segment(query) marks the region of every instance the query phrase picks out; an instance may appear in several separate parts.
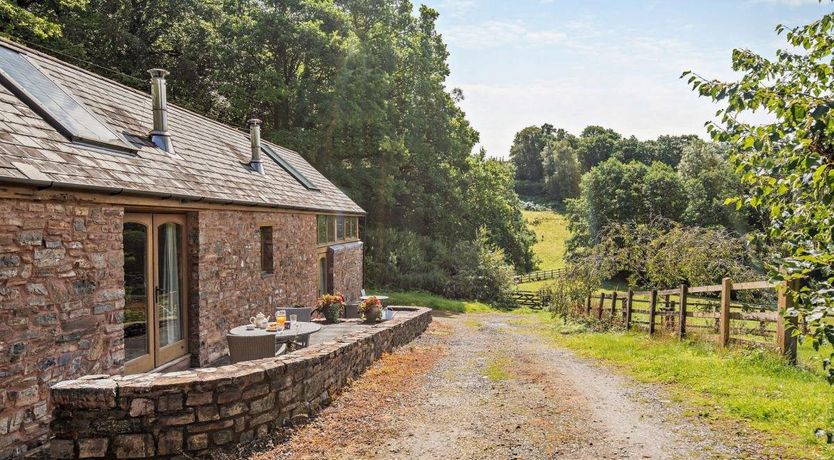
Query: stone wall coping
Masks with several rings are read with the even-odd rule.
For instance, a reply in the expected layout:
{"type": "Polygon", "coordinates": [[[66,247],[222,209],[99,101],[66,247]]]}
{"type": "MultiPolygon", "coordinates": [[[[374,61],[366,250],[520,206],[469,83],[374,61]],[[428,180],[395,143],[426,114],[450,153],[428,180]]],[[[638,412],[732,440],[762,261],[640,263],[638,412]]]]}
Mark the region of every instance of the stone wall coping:
{"type": "Polygon", "coordinates": [[[267,373],[277,375],[296,368],[316,365],[325,357],[332,354],[338,354],[349,347],[354,343],[371,337],[382,330],[394,328],[406,322],[410,319],[430,312],[431,308],[417,307],[390,307],[399,313],[390,320],[374,325],[368,330],[355,332],[332,341],[312,346],[278,357],[243,362],[216,367],[200,368],[168,373],[146,373],[121,376],[117,375],[112,376],[104,374],[86,376],[73,380],[62,381],[52,386],[52,395],[54,403],[58,406],[67,405],[78,408],[117,408],[117,399],[124,396],[136,396],[146,393],[165,393],[167,389],[176,392],[186,389],[197,389],[201,387],[236,386],[242,387],[265,379],[267,373]]]}

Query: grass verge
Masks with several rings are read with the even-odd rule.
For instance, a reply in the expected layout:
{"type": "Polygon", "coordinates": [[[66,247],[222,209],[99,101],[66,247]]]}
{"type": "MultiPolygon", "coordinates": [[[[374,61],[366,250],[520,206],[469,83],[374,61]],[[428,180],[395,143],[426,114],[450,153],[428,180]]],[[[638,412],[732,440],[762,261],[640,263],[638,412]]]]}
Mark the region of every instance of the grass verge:
{"type": "Polygon", "coordinates": [[[449,299],[429,293],[421,291],[400,291],[398,292],[386,292],[383,294],[389,296],[388,304],[393,305],[416,306],[428,307],[437,310],[446,311],[456,313],[476,313],[493,312],[497,310],[485,303],[477,301],[455,300],[449,299]]]}
{"type": "Polygon", "coordinates": [[[558,344],[574,350],[582,355],[612,364],[641,381],[665,384],[675,397],[696,406],[699,416],[721,420],[727,417],[743,420],[751,427],[767,435],[773,446],[784,450],[793,458],[834,458],[834,447],[825,444],[814,435],[816,429],[834,427],[834,390],[818,375],[790,365],[771,353],[757,350],[720,350],[711,344],[696,342],[681,342],[672,338],[652,337],[639,333],[566,333],[563,325],[536,328],[558,344]]]}

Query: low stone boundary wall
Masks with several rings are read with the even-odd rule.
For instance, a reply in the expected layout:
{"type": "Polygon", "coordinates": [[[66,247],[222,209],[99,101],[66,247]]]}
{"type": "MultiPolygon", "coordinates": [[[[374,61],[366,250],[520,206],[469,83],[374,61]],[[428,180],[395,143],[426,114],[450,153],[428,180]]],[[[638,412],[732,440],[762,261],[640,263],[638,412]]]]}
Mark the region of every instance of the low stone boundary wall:
{"type": "Polygon", "coordinates": [[[411,341],[422,333],[432,320],[430,308],[394,308],[400,310],[392,320],[379,324],[370,329],[279,357],[246,362],[214,368],[205,368],[165,374],[143,374],[124,376],[87,376],[80,379],[60,382],[51,389],[55,407],[52,429],[54,437],[50,444],[50,458],[115,458],[174,457],[184,452],[199,455],[220,447],[248,441],[267,434],[299,414],[310,414],[330,402],[331,395],[365,370],[382,354],[411,341]]]}

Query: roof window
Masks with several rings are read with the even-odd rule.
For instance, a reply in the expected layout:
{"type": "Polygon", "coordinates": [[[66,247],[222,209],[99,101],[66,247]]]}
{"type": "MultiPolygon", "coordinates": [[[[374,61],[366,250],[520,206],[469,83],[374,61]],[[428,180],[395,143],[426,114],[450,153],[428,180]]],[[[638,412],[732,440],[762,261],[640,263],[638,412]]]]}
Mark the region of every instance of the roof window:
{"type": "Polygon", "coordinates": [[[91,112],[39,69],[24,54],[0,45],[0,82],[57,130],[72,141],[127,152],[135,153],[137,149],[133,148],[117,133],[108,127],[91,112]]]}
{"type": "Polygon", "coordinates": [[[315,191],[319,191],[319,188],[310,181],[300,172],[276,152],[270,147],[262,143],[261,150],[301,184],[308,190],[315,191]]]}

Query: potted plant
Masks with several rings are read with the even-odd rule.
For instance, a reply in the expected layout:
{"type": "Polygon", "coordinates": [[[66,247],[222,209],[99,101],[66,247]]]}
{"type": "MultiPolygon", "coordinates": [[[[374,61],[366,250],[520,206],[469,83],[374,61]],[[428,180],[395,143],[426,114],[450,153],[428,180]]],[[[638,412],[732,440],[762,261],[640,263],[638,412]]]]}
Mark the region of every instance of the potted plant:
{"type": "Polygon", "coordinates": [[[378,321],[381,315],[382,309],[382,302],[378,298],[374,296],[370,296],[365,300],[360,303],[359,309],[363,316],[366,322],[373,322],[378,321]]]}
{"type": "Polygon", "coordinates": [[[317,302],[317,311],[324,316],[327,323],[334,323],[338,322],[341,312],[341,311],[345,304],[344,296],[338,293],[334,294],[325,294],[320,297],[317,302]]]}

